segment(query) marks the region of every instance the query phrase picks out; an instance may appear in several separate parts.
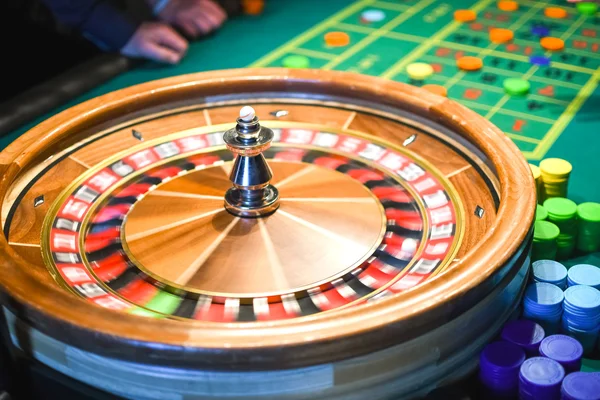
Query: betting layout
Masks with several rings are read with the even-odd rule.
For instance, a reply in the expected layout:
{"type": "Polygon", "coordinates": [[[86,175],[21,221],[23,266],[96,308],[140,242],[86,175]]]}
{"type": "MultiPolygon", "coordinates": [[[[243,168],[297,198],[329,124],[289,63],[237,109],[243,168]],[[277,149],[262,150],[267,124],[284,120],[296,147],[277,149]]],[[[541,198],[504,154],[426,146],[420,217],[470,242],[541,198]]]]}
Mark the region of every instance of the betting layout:
{"type": "Polygon", "coordinates": [[[564,1],[517,1],[465,0],[448,3],[433,1],[409,1],[395,2],[366,0],[357,2],[257,62],[256,66],[285,66],[293,68],[318,68],[351,71],[388,78],[424,87],[466,105],[490,120],[507,134],[530,160],[541,160],[597,85],[600,63],[600,43],[597,4],[590,2],[571,4],[564,1]]]}

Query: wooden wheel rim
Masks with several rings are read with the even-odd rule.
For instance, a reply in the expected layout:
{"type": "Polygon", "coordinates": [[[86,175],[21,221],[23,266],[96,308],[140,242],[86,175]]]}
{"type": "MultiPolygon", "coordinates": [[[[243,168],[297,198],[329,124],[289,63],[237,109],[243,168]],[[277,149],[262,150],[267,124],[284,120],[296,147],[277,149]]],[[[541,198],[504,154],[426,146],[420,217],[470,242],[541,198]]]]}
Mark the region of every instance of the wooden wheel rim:
{"type": "Polygon", "coordinates": [[[232,93],[298,91],[315,95],[332,92],[358,99],[376,99],[380,103],[404,109],[442,124],[475,144],[492,163],[500,183],[500,203],[494,225],[471,251],[446,272],[417,287],[389,298],[325,315],[318,314],[298,319],[267,322],[238,323],[186,322],[128,317],[90,304],[58,288],[37,280],[26,263],[9,246],[4,235],[0,241],[0,282],[10,299],[26,306],[32,320],[44,330],[53,330],[44,324],[48,321],[82,332],[91,331],[104,334],[108,344],[113,338],[159,344],[175,352],[183,346],[211,355],[205,362],[214,365],[227,363],[231,356],[218,351],[222,349],[248,355],[259,352],[267,364],[281,356],[280,350],[298,348],[298,354],[284,356],[306,358],[301,364],[314,362],[301,353],[306,346],[327,345],[336,339],[353,336],[370,337],[375,339],[369,350],[384,347],[407,338],[393,337],[400,324],[452,301],[469,292],[481,294],[494,285],[490,278],[516,253],[529,234],[535,210],[534,182],[527,163],[517,148],[502,132],[481,116],[452,101],[405,84],[350,73],[313,70],[264,69],[242,69],[193,74],[144,83],[95,98],[56,115],[35,127],[0,154],[0,197],[4,198],[10,185],[23,167],[32,161],[33,155],[42,154],[59,140],[84,127],[176,99],[232,93]],[[380,331],[387,326],[386,333],[380,331]]]}

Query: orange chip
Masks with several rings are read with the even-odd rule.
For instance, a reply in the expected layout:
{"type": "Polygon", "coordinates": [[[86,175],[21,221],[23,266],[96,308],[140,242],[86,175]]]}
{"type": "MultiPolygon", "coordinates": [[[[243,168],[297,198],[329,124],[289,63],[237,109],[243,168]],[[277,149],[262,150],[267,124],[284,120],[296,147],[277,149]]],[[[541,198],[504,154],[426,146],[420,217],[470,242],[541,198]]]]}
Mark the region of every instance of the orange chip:
{"type": "Polygon", "coordinates": [[[558,7],[546,7],[544,11],[544,15],[549,18],[562,19],[567,17],[568,15],[567,11],[565,9],[558,7]]]}
{"type": "Polygon", "coordinates": [[[515,1],[499,1],[497,4],[498,10],[510,12],[516,11],[520,8],[519,7],[518,3],[515,1]]]}
{"type": "Polygon", "coordinates": [[[422,86],[422,88],[432,93],[440,96],[447,97],[447,89],[443,86],[435,84],[427,84],[422,86]]]}
{"type": "Polygon", "coordinates": [[[514,36],[514,34],[511,30],[502,28],[494,28],[489,31],[490,39],[493,43],[504,43],[508,42],[512,40],[514,36]]]}
{"type": "Polygon", "coordinates": [[[554,51],[561,50],[564,48],[564,42],[562,39],[554,37],[545,37],[540,40],[540,42],[541,46],[545,49],[554,51]]]}
{"type": "Polygon", "coordinates": [[[462,9],[460,10],[456,10],[454,13],[454,20],[460,22],[467,22],[474,21],[476,18],[476,14],[475,12],[471,10],[462,9]]]}
{"type": "Polygon", "coordinates": [[[350,42],[350,38],[348,34],[344,32],[335,31],[333,32],[327,32],[324,36],[325,41],[328,46],[336,47],[347,46],[350,42]]]}
{"type": "Polygon", "coordinates": [[[258,15],[262,13],[264,8],[264,0],[242,0],[242,7],[245,14],[252,15],[258,15]]]}
{"type": "Polygon", "coordinates": [[[462,70],[471,71],[475,71],[481,69],[483,66],[483,62],[481,58],[470,56],[464,56],[457,59],[457,66],[462,70]]]}

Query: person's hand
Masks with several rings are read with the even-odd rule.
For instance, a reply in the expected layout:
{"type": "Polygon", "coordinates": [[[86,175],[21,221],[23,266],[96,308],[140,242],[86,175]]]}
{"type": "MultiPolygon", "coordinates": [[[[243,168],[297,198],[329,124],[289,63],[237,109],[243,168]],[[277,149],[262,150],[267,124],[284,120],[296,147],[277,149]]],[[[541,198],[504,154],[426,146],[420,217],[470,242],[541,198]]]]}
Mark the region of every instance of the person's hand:
{"type": "Polygon", "coordinates": [[[227,18],[227,14],[218,4],[211,0],[170,0],[166,6],[158,14],[158,18],[182,30],[182,32],[192,38],[207,34],[219,28],[227,18]]]}
{"type": "Polygon", "coordinates": [[[144,22],[139,27],[134,34],[121,50],[121,54],[134,58],[144,58],[159,62],[173,64],[178,63],[185,54],[188,47],[187,41],[169,25],[158,22],[144,22]]]}

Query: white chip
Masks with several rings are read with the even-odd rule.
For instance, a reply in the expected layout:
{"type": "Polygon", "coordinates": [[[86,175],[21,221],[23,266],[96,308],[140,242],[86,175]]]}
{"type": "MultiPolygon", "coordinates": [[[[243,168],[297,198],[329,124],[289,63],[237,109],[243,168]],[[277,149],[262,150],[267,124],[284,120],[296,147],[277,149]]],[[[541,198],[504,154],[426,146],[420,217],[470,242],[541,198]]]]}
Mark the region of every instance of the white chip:
{"type": "Polygon", "coordinates": [[[367,10],[362,13],[361,15],[361,19],[368,22],[377,22],[381,21],[385,18],[385,14],[382,10],[372,9],[371,10],[367,10]]]}

